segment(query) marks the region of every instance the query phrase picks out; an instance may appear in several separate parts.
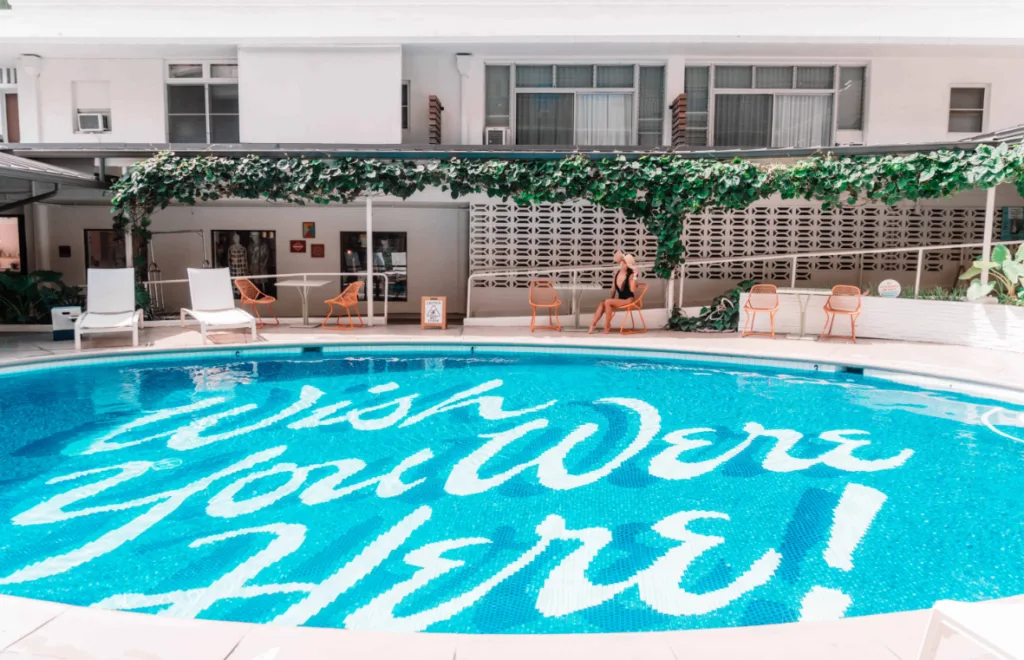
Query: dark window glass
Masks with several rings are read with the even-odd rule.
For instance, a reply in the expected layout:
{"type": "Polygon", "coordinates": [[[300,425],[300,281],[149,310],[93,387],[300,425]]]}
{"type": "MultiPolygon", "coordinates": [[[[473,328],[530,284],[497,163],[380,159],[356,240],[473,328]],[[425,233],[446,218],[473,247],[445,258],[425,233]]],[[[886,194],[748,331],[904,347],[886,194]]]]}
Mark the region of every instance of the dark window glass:
{"type": "Polygon", "coordinates": [[[168,109],[169,114],[202,114],[206,112],[205,86],[201,85],[167,85],[168,109]]]}
{"type": "Polygon", "coordinates": [[[210,112],[224,114],[224,113],[235,114],[239,113],[238,85],[209,85],[210,103],[210,112]]]}

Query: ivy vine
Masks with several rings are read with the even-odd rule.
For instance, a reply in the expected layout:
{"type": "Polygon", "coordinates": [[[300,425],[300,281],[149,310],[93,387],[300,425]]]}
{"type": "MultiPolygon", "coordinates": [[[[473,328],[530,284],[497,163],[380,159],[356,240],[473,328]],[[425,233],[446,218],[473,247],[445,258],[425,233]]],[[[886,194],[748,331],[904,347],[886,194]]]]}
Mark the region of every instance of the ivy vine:
{"type": "Polygon", "coordinates": [[[772,196],[821,202],[826,209],[839,205],[875,202],[891,205],[906,200],[937,199],[975,188],[988,188],[1009,181],[1024,195],[1024,145],[980,146],[975,149],[861,157],[824,154],[789,164],[736,160],[690,159],[671,154],[597,159],[578,155],[552,160],[526,159],[459,159],[407,161],[366,158],[317,159],[201,156],[184,159],[164,152],[138,164],[111,186],[114,227],[130,231],[142,240],[149,240],[152,214],[174,202],[188,205],[227,198],[257,199],[298,204],[352,203],[366,193],[382,193],[404,199],[429,187],[439,187],[455,198],[480,193],[525,205],[582,200],[623,212],[625,216],[642,222],[657,241],[656,274],[667,278],[684,259],[683,232],[686,216],[712,208],[742,209],[772,196]]]}

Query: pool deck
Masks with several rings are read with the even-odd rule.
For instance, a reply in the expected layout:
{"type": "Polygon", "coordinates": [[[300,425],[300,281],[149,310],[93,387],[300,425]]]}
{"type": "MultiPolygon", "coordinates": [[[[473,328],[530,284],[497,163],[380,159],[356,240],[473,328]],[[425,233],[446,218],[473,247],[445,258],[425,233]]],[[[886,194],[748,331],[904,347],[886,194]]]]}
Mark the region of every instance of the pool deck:
{"type": "MultiPolygon", "coordinates": [[[[916,611],[824,622],[658,633],[582,635],[480,635],[379,633],[193,620],[92,609],[0,596],[0,660],[116,658],[203,660],[317,660],[323,658],[395,660],[688,660],[756,658],[760,660],[914,660],[924,634],[928,612],[916,611]]],[[[1008,353],[952,346],[867,340],[852,344],[838,339],[825,342],[660,332],[631,336],[572,333],[531,332],[522,328],[450,328],[446,330],[422,330],[416,325],[397,325],[344,332],[286,327],[264,329],[256,346],[339,343],[404,343],[431,342],[524,344],[551,347],[643,348],[728,356],[752,356],[773,360],[800,360],[906,372],[1024,390],[1024,353],[1008,353]]],[[[84,355],[201,348],[199,328],[166,325],[146,328],[136,350],[118,334],[84,342],[84,355]]],[[[2,332],[0,336],[0,365],[76,357],[72,342],[52,342],[48,334],[2,332]]],[[[961,660],[990,657],[964,638],[950,637],[940,646],[939,660],[961,660]]],[[[215,348],[250,344],[242,332],[211,335],[215,348]]]]}

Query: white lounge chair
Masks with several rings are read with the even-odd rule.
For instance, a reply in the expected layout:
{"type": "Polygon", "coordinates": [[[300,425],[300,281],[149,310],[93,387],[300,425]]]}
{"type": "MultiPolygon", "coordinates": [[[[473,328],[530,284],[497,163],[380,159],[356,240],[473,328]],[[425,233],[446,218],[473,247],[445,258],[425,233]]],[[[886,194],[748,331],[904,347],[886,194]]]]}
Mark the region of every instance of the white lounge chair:
{"type": "Polygon", "coordinates": [[[1008,660],[1024,660],[1024,600],[997,600],[973,603],[953,601],[939,601],[935,603],[919,656],[919,660],[934,660],[945,628],[969,638],[997,658],[1008,660]]]}
{"type": "Polygon", "coordinates": [[[203,343],[206,343],[208,330],[250,328],[253,341],[257,338],[256,318],[249,313],[236,307],[228,268],[216,269],[196,269],[188,268],[188,275],[192,308],[181,308],[181,323],[184,327],[186,314],[199,322],[203,343]]]}
{"type": "Polygon", "coordinates": [[[136,308],[136,298],[134,270],[130,268],[120,269],[88,269],[87,274],[87,295],[86,310],[76,321],[74,326],[75,344],[76,350],[81,350],[81,336],[87,334],[114,333],[132,332],[132,346],[138,346],[138,332],[142,325],[142,310],[136,308]]]}

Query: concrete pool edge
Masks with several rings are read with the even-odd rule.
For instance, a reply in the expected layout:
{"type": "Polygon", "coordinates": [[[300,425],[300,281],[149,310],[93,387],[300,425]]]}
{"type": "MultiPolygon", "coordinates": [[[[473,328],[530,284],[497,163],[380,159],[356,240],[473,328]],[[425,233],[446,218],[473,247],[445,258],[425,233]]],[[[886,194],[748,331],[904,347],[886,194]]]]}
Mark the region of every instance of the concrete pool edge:
{"type": "MultiPolygon", "coordinates": [[[[971,371],[969,375],[948,373],[948,369],[924,362],[895,367],[890,359],[854,354],[839,360],[830,355],[809,355],[799,350],[774,355],[757,353],[765,344],[748,338],[740,343],[752,345],[749,350],[700,346],[687,341],[692,335],[685,333],[670,333],[679,337],[674,341],[661,337],[657,343],[645,341],[644,336],[622,337],[612,345],[604,338],[573,337],[556,343],[530,335],[525,337],[447,336],[440,335],[427,339],[389,335],[344,337],[315,335],[309,338],[235,345],[206,345],[182,347],[130,346],[18,358],[0,358],[0,375],[45,368],[133,360],[186,358],[193,354],[205,358],[238,357],[246,353],[269,356],[315,348],[323,348],[325,356],[336,355],[341,347],[358,347],[365,350],[378,350],[389,345],[405,351],[419,349],[427,352],[433,347],[474,346],[506,352],[580,352],[597,356],[620,357],[625,353],[649,359],[661,358],[709,364],[720,363],[767,369],[832,372],[852,371],[866,376],[933,390],[953,390],[978,396],[996,398],[994,391],[1012,393],[1017,403],[1024,404],[1024,377],[1017,382],[1007,382],[1002,373],[971,371]]],[[[782,344],[797,349],[816,345],[805,342],[787,342],[769,341],[770,346],[782,344]]],[[[912,344],[942,350],[942,345],[912,344]]],[[[890,346],[900,342],[885,342],[890,346]]]]}
{"type": "Polygon", "coordinates": [[[95,609],[0,595],[0,658],[108,658],[137,657],[198,660],[229,658],[233,660],[314,660],[318,658],[430,660],[518,659],[599,660],[632,658],[650,660],[757,657],[793,660],[912,657],[925,631],[926,610],[860,617],[828,622],[806,622],[749,627],[637,633],[600,633],[565,635],[473,635],[469,634],[365,632],[331,628],[290,628],[267,624],[254,624],[180,618],[95,609]]]}
{"type": "MultiPolygon", "coordinates": [[[[0,658],[42,658],[150,657],[157,658],[283,660],[290,658],[429,658],[462,659],[531,657],[535,660],[576,658],[592,660],[632,658],[787,658],[915,658],[927,622],[927,612],[919,610],[822,622],[805,622],[754,627],[688,630],[669,632],[563,635],[477,635],[429,633],[371,633],[339,629],[285,628],[269,625],[185,619],[86,608],[0,595],[0,658]]],[[[433,345],[579,349],[630,350],[642,355],[664,351],[729,363],[740,357],[770,368],[773,361],[863,368],[866,375],[909,375],[933,379],[954,388],[961,383],[1024,392],[1024,373],[1013,382],[969,364],[969,379],[962,368],[947,370],[947,347],[909,344],[936,356],[930,361],[896,363],[881,349],[894,343],[857,345],[857,352],[848,356],[842,345],[746,340],[701,342],[688,335],[588,339],[576,336],[563,341],[527,336],[397,336],[381,334],[339,338],[314,336],[238,346],[147,347],[82,352],[0,361],[0,366],[59,364],[78,358],[144,358],[148,354],[177,354],[295,349],[311,345],[384,347],[392,344],[408,349],[433,345]],[[822,347],[844,355],[841,361],[822,347]]]]}

